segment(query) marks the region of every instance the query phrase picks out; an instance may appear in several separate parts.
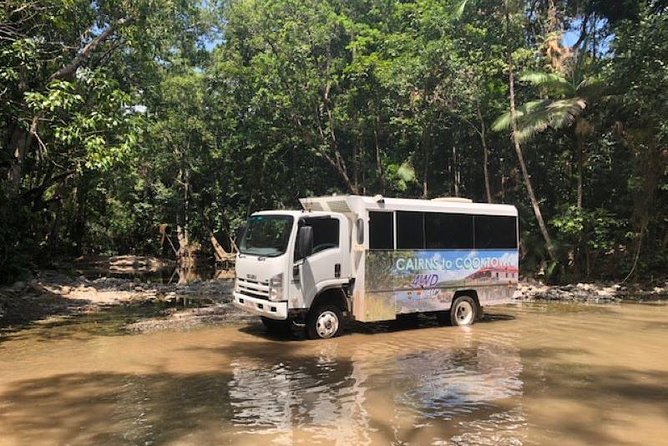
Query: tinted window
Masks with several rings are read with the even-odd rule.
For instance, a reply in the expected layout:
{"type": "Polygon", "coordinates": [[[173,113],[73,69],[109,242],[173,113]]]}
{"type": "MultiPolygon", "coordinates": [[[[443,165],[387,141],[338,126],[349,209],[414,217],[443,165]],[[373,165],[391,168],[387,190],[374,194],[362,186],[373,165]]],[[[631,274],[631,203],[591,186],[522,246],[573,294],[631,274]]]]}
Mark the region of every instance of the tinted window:
{"type": "Polygon", "coordinates": [[[369,243],[370,249],[394,249],[394,233],[393,212],[369,212],[370,221],[369,222],[369,243]]]}
{"type": "Polygon", "coordinates": [[[397,212],[397,249],[424,249],[424,214],[419,212],[397,212]]]}
{"type": "Polygon", "coordinates": [[[448,214],[434,213],[425,213],[425,227],[426,249],[473,249],[473,217],[469,215],[448,214]]]}
{"type": "Polygon", "coordinates": [[[308,218],[304,220],[304,225],[313,227],[313,254],[323,250],[339,246],[339,220],[332,218],[308,218]]]}
{"type": "Polygon", "coordinates": [[[517,248],[516,218],[509,216],[474,216],[475,222],[474,221],[475,232],[475,249],[513,249],[517,248]]]}

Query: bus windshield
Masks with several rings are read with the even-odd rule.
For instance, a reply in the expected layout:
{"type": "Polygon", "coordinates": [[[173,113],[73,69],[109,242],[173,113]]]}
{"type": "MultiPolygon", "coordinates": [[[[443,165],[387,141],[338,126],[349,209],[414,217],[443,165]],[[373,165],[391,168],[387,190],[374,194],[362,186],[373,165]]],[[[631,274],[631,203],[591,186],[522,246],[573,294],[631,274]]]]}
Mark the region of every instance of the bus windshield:
{"type": "Polygon", "coordinates": [[[292,216],[286,215],[256,215],[249,218],[244,235],[239,246],[239,253],[259,256],[274,257],[282,255],[287,248],[294,220],[292,216]]]}

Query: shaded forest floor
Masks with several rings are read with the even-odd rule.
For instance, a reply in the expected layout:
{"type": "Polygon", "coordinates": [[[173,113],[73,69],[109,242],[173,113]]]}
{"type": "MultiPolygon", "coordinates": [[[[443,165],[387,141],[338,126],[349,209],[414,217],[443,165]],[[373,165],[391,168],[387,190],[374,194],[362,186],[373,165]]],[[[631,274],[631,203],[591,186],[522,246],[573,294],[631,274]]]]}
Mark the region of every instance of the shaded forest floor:
{"type": "MultiPolygon", "coordinates": [[[[195,280],[189,283],[152,283],[130,278],[107,277],[89,278],[82,275],[74,277],[56,271],[43,271],[31,280],[0,288],[0,334],[14,332],[36,325],[45,328],[56,325],[80,323],[116,322],[112,326],[123,332],[144,332],[168,329],[188,329],[199,325],[241,322],[256,318],[234,308],[231,302],[233,281],[228,279],[195,280]]],[[[622,302],[647,302],[668,299],[668,283],[664,282],[661,286],[652,285],[597,283],[583,283],[555,286],[548,286],[532,280],[525,280],[520,284],[516,297],[518,301],[565,301],[599,303],[622,302]]]]}
{"type": "Polygon", "coordinates": [[[230,302],[233,281],[227,279],[197,280],[190,283],[148,283],[126,278],[102,277],[90,279],[82,275],[74,278],[58,272],[46,271],[39,273],[37,277],[27,282],[17,282],[10,286],[0,288],[0,332],[12,332],[37,324],[58,324],[65,320],[93,320],[98,317],[106,320],[117,318],[126,331],[151,331],[170,328],[185,329],[199,325],[242,320],[248,317],[245,313],[236,311],[230,302]]]}

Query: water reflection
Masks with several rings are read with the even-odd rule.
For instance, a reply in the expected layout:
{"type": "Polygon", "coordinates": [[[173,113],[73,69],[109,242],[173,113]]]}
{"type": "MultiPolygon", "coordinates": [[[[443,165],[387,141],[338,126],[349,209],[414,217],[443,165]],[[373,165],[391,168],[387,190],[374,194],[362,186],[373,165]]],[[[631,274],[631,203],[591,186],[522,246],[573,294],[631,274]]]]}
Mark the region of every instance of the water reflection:
{"type": "MultiPolygon", "coordinates": [[[[376,441],[403,443],[419,433],[420,443],[426,440],[433,444],[522,444],[524,436],[525,418],[517,399],[522,393],[520,354],[517,348],[499,343],[481,343],[464,334],[457,344],[441,346],[438,341],[412,332],[403,343],[400,336],[393,336],[393,342],[380,345],[375,341],[352,350],[348,356],[322,350],[308,358],[292,359],[245,357],[232,361],[232,379],[229,385],[229,392],[233,425],[239,429],[236,436],[267,435],[267,440],[277,444],[332,442],[338,444],[369,444],[376,441]],[[415,344],[421,344],[423,349],[415,351],[415,344]]],[[[437,330],[427,330],[431,335],[437,330]]]]}
{"type": "Polygon", "coordinates": [[[346,336],[325,342],[279,341],[263,337],[260,325],[209,328],[184,332],[164,332],[131,336],[110,335],[103,330],[94,335],[44,338],[33,332],[1,342],[0,352],[0,445],[29,444],[113,445],[126,444],[341,444],[555,445],[626,444],[665,444],[668,392],[667,332],[668,306],[525,306],[507,308],[468,329],[423,326],[394,332],[382,325],[350,330],[346,336]]]}
{"type": "Polygon", "coordinates": [[[338,444],[360,444],[365,438],[368,444],[368,419],[363,406],[365,388],[362,384],[364,377],[355,376],[355,368],[350,361],[340,361],[323,353],[312,361],[301,363],[293,361],[268,364],[257,361],[241,360],[232,363],[233,377],[230,383],[230,402],[232,409],[232,423],[241,429],[239,435],[256,434],[271,434],[271,442],[278,444],[294,444],[307,432],[314,440],[334,441],[338,444]]]}
{"type": "Polygon", "coordinates": [[[398,396],[397,402],[413,409],[423,418],[449,420],[455,417],[492,405],[498,400],[522,395],[522,383],[519,378],[521,367],[519,356],[516,349],[492,349],[488,346],[482,345],[472,349],[459,349],[435,351],[399,358],[397,362],[398,374],[396,378],[405,380],[407,389],[398,396]]]}

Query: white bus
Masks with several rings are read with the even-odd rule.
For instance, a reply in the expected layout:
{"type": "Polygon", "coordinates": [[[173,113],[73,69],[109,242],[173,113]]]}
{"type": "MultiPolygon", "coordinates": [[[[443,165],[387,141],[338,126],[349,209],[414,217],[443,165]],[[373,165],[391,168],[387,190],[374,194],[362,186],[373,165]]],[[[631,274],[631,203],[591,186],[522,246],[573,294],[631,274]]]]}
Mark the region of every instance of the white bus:
{"type": "Polygon", "coordinates": [[[455,325],[470,325],[480,317],[484,306],[510,303],[518,282],[518,226],[517,209],[510,205],[473,203],[462,198],[445,198],[430,200],[404,199],[347,195],[300,199],[303,209],[294,211],[277,210],[257,212],[250,216],[239,244],[233,302],[240,308],[260,316],[268,330],[283,330],[291,326],[304,326],[309,338],[330,338],[340,334],[344,316],[363,322],[391,320],[402,314],[431,312],[436,314],[440,322],[455,325]]]}

